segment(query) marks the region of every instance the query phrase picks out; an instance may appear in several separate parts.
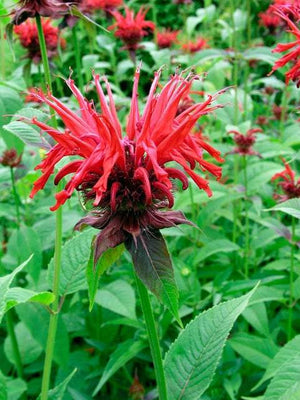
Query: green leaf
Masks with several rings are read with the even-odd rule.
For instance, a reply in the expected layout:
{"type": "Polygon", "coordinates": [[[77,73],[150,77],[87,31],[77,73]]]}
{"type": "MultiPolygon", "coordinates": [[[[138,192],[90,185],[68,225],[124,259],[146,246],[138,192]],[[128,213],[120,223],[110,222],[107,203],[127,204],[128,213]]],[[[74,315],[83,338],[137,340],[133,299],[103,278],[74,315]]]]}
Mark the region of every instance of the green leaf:
{"type": "Polygon", "coordinates": [[[45,305],[49,305],[54,301],[55,297],[53,293],[47,292],[42,292],[38,293],[30,290],[19,287],[15,287],[9,289],[7,293],[6,300],[6,311],[15,306],[19,304],[29,302],[33,302],[45,305]]]}
{"type": "Polygon", "coordinates": [[[201,314],[188,324],[171,346],[169,351],[166,356],[164,364],[166,376],[169,398],[173,400],[198,400],[207,388],[212,380],[221,355],[227,337],[235,321],[244,310],[256,288],[256,287],[247,294],[239,298],[220,304],[201,314]]]}
{"type": "Polygon", "coordinates": [[[100,25],[86,15],[81,12],[75,5],[71,5],[73,6],[70,6],[70,11],[71,15],[73,15],[79,18],[88,26],[92,25],[96,26],[101,29],[108,33],[109,33],[109,31],[101,25],[100,25]]]}
{"type": "MultiPolygon", "coordinates": [[[[14,328],[15,333],[19,347],[20,354],[23,366],[24,365],[30,364],[38,359],[38,358],[42,353],[42,346],[38,342],[33,336],[29,330],[24,324],[25,323],[19,322],[14,328]]],[[[15,366],[15,359],[14,355],[13,348],[9,335],[5,340],[4,344],[4,348],[5,354],[8,360],[15,366]]]]}
{"type": "Polygon", "coordinates": [[[298,219],[300,219],[300,199],[298,198],[293,198],[295,199],[290,199],[284,202],[280,203],[273,207],[269,209],[265,210],[266,211],[281,211],[298,219]]]}
{"type": "MultiPolygon", "coordinates": [[[[61,261],[61,271],[59,289],[59,294],[62,296],[76,292],[87,288],[86,277],[86,268],[90,255],[90,248],[95,232],[93,229],[87,229],[82,232],[77,234],[63,245],[61,261]]],[[[49,264],[49,280],[52,286],[54,270],[54,263],[52,258],[49,264]]]]}
{"type": "MultiPolygon", "coordinates": [[[[300,392],[300,356],[299,351],[296,352],[297,356],[293,357],[289,362],[284,362],[276,372],[274,377],[268,387],[262,400],[298,400],[300,392]]],[[[295,351],[297,349],[294,347],[295,351]]]]}
{"type": "Polygon", "coordinates": [[[118,345],[117,349],[110,355],[109,361],[104,370],[100,381],[94,391],[92,396],[94,396],[100,391],[103,386],[110,378],[116,372],[129,361],[137,355],[142,350],[147,347],[145,342],[130,339],[118,345]]]}
{"type": "Polygon", "coordinates": [[[253,389],[254,390],[263,384],[263,383],[277,375],[281,368],[285,369],[289,366],[294,364],[294,360],[300,359],[300,335],[298,335],[290,341],[283,347],[279,351],[268,365],[265,373],[263,377],[253,389]]]}
{"type": "Polygon", "coordinates": [[[8,399],[7,394],[7,387],[6,380],[4,376],[0,370],[0,400],[6,400],[8,399]]]}
{"type": "Polygon", "coordinates": [[[89,301],[89,310],[91,311],[95,302],[95,298],[98,287],[99,280],[103,273],[115,263],[121,256],[125,249],[124,245],[122,244],[114,248],[110,248],[102,254],[97,263],[96,267],[94,267],[94,247],[92,243],[90,256],[86,271],[87,281],[88,285],[89,301]]]}
{"type": "Polygon", "coordinates": [[[43,139],[38,131],[31,125],[27,123],[20,121],[12,121],[8,124],[3,126],[3,129],[11,133],[16,136],[20,139],[26,144],[40,148],[44,148],[49,149],[49,144],[43,139]]]}
{"type": "Polygon", "coordinates": [[[27,386],[25,382],[22,379],[18,378],[16,379],[14,379],[7,381],[7,386],[8,400],[16,400],[20,399],[23,393],[27,390],[27,386]]]}
{"type": "Polygon", "coordinates": [[[14,25],[12,23],[8,23],[5,28],[6,38],[10,49],[13,57],[13,61],[15,62],[16,60],[14,51],[13,46],[13,29],[14,25]]]}
{"type": "Polygon", "coordinates": [[[243,312],[243,316],[248,322],[251,325],[260,333],[265,336],[269,336],[269,327],[267,313],[265,303],[261,302],[251,306],[248,306],[246,310],[243,312]]]}
{"type": "Polygon", "coordinates": [[[7,295],[9,290],[9,288],[16,274],[22,270],[30,261],[32,257],[32,254],[29,258],[18,267],[10,274],[3,277],[0,277],[0,323],[6,310],[7,295]]]}
{"type": "MultiPolygon", "coordinates": [[[[68,376],[66,379],[54,388],[48,391],[48,400],[63,400],[64,396],[65,393],[68,385],[71,380],[77,371],[76,367],[68,376]]],[[[41,400],[41,396],[39,396],[37,400],[41,400]]]]}
{"type": "Polygon", "coordinates": [[[262,61],[267,63],[273,66],[273,65],[278,58],[271,50],[269,47],[266,47],[261,46],[252,48],[246,50],[243,55],[246,60],[252,60],[254,59],[262,61]]]}
{"type": "Polygon", "coordinates": [[[272,359],[278,351],[278,348],[275,344],[271,338],[263,338],[245,333],[240,333],[233,336],[229,341],[230,346],[244,358],[260,368],[266,368],[272,359]]]}
{"type": "Polygon", "coordinates": [[[123,280],[116,280],[98,291],[95,298],[95,302],[103,307],[108,309],[111,311],[134,320],[136,320],[135,306],[136,302],[135,296],[135,292],[130,284],[123,280]]]}
{"type": "Polygon", "coordinates": [[[203,260],[216,253],[225,252],[225,253],[239,250],[240,247],[236,244],[226,239],[217,239],[206,244],[198,251],[194,258],[195,265],[196,264],[202,262],[203,260]]]}
{"type": "Polygon", "coordinates": [[[158,230],[148,232],[143,232],[136,238],[135,242],[132,238],[130,242],[125,245],[132,256],[134,267],[137,275],[151,292],[155,294],[158,299],[167,307],[179,323],[181,323],[178,311],[178,292],[174,276],[172,264],[164,238],[158,230]]]}

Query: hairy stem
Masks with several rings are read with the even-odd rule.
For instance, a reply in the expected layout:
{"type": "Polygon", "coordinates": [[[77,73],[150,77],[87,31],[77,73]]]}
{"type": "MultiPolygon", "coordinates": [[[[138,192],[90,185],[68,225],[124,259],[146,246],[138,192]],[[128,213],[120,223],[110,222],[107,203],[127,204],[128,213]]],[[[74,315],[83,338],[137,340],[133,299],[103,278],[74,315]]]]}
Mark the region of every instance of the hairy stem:
{"type": "Polygon", "coordinates": [[[152,309],[149,296],[147,289],[136,275],[136,281],[139,294],[141,301],[142,309],[145,320],[150,346],[153,361],[158,389],[159,396],[159,400],[168,400],[166,384],[164,371],[163,367],[161,349],[160,350],[159,340],[152,309]]]}

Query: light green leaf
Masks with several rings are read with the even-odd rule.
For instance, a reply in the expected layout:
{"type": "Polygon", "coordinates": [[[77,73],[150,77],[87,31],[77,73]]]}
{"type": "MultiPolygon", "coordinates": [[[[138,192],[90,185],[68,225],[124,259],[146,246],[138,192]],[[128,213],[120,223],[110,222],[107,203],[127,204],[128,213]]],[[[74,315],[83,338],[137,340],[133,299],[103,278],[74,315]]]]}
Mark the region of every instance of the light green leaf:
{"type": "Polygon", "coordinates": [[[256,47],[248,49],[243,54],[245,59],[248,60],[254,59],[263,61],[273,66],[273,65],[278,58],[273,52],[272,54],[272,50],[268,47],[258,46],[260,47],[256,47]]]}
{"type": "MultiPolygon", "coordinates": [[[[54,388],[48,391],[48,400],[63,400],[64,396],[65,393],[68,385],[71,380],[77,371],[76,367],[68,376],[66,379],[54,388]]],[[[39,396],[37,400],[41,400],[41,396],[39,396]]]]}
{"type": "MultiPolygon", "coordinates": [[[[60,295],[64,296],[87,288],[86,277],[86,268],[90,255],[90,249],[92,240],[95,234],[95,229],[87,229],[80,233],[78,233],[71,239],[64,244],[62,249],[61,270],[59,290],[60,295]]],[[[49,280],[52,285],[53,281],[54,264],[52,259],[49,264],[49,280]]]]}
{"type": "Polygon", "coordinates": [[[265,304],[261,302],[251,306],[248,306],[246,310],[243,312],[243,316],[248,322],[251,325],[260,333],[265,336],[269,336],[269,327],[267,314],[265,304]]]}
{"type": "Polygon", "coordinates": [[[135,296],[135,292],[130,284],[123,280],[116,280],[96,292],[95,302],[105,308],[109,309],[109,310],[128,318],[136,320],[135,306],[136,302],[135,296]]]}
{"type": "Polygon", "coordinates": [[[20,121],[12,121],[8,124],[3,126],[3,129],[11,133],[16,136],[20,139],[26,144],[40,148],[49,148],[49,144],[44,140],[43,139],[38,131],[31,125],[27,123],[20,121]]]}
{"type": "Polygon", "coordinates": [[[16,400],[20,399],[23,393],[27,390],[27,386],[25,382],[21,379],[19,378],[15,379],[9,380],[7,382],[7,386],[8,400],[16,400]]]}
{"type": "Polygon", "coordinates": [[[31,255],[27,260],[14,270],[11,274],[4,276],[0,278],[0,323],[6,310],[7,293],[12,282],[17,273],[21,271],[30,261],[32,257],[31,255]]]}
{"type": "Polygon", "coordinates": [[[267,367],[267,369],[264,375],[257,385],[252,389],[254,390],[260,386],[266,381],[272,378],[276,375],[281,368],[285,369],[294,364],[294,360],[300,359],[300,335],[298,335],[290,341],[283,347],[279,351],[272,360],[267,367]]]}
{"type": "Polygon", "coordinates": [[[130,339],[125,342],[121,343],[117,348],[110,356],[109,361],[104,370],[100,381],[94,391],[92,396],[94,396],[100,391],[103,386],[110,378],[110,377],[129,361],[137,355],[141,351],[146,347],[146,343],[139,341],[130,339]]]}
{"type": "Polygon", "coordinates": [[[212,380],[220,358],[227,337],[235,321],[244,310],[256,288],[256,287],[247,294],[239,298],[220,304],[201,314],[190,323],[186,327],[172,345],[166,356],[164,364],[166,376],[169,398],[173,400],[198,400],[207,388],[212,380]]]}
{"type": "Polygon", "coordinates": [[[273,207],[269,209],[265,210],[266,211],[281,211],[298,219],[300,219],[300,199],[298,198],[293,198],[295,199],[290,199],[284,202],[280,203],[273,207]]]}
{"type": "Polygon", "coordinates": [[[240,247],[236,244],[226,239],[217,239],[206,244],[198,251],[194,258],[194,261],[196,264],[202,262],[203,260],[216,253],[224,252],[226,253],[235,251],[239,250],[240,247]]]}
{"type": "Polygon", "coordinates": [[[7,293],[6,300],[6,311],[15,306],[19,304],[29,302],[33,302],[45,305],[49,305],[53,302],[55,297],[53,293],[47,292],[42,292],[38,293],[30,290],[19,287],[15,287],[9,289],[7,293]]]}
{"type": "Polygon", "coordinates": [[[89,310],[91,311],[93,307],[98,286],[99,280],[102,274],[118,260],[125,249],[124,245],[122,244],[114,248],[110,248],[103,253],[99,259],[97,263],[96,267],[94,267],[94,254],[93,243],[91,247],[92,247],[89,261],[87,266],[86,273],[88,286],[89,300],[89,310]]]}

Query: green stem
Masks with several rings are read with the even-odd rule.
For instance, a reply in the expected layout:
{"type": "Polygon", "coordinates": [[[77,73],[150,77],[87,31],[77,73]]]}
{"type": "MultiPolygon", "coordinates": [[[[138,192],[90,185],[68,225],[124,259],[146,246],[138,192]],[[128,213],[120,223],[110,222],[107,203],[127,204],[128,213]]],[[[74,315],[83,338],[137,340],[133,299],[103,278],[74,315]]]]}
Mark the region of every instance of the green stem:
{"type": "Polygon", "coordinates": [[[13,167],[11,167],[10,170],[11,179],[12,187],[15,203],[16,212],[17,220],[17,224],[19,228],[21,223],[21,222],[19,206],[19,198],[17,194],[15,183],[15,179],[13,167]]]}
{"type": "Polygon", "coordinates": [[[152,309],[148,292],[144,285],[136,275],[136,280],[138,291],[140,296],[143,314],[145,319],[146,325],[150,346],[153,361],[155,372],[158,389],[159,396],[159,400],[168,400],[166,384],[163,366],[162,360],[162,356],[156,327],[152,309]]]}
{"type": "MultiPolygon", "coordinates": [[[[246,63],[245,68],[244,89],[244,112],[245,120],[247,120],[248,114],[248,102],[249,84],[249,80],[250,68],[248,60],[245,60],[246,63]]],[[[251,44],[251,4],[250,0],[247,0],[246,4],[247,18],[247,48],[250,48],[251,44]]]]}
{"type": "Polygon", "coordinates": [[[6,314],[7,331],[11,341],[12,347],[13,356],[16,364],[17,373],[19,378],[23,378],[23,369],[21,357],[17,340],[16,335],[14,329],[14,325],[12,315],[12,310],[8,310],[6,314]]]}
{"type": "Polygon", "coordinates": [[[5,43],[6,41],[4,37],[4,26],[1,22],[0,25],[0,51],[2,55],[1,66],[1,76],[4,82],[5,78],[6,72],[6,64],[5,53],[6,55],[5,48],[5,43]]]}
{"type": "MultiPolygon", "coordinates": [[[[40,47],[42,59],[42,61],[44,69],[44,74],[46,85],[52,93],[52,84],[50,70],[48,59],[46,43],[44,34],[41,21],[41,17],[38,13],[36,16],[36,22],[40,47]]],[[[54,110],[51,107],[50,110],[52,125],[55,129],[57,127],[57,123],[54,110]]]]}
{"type": "MultiPolygon", "coordinates": [[[[57,327],[59,308],[59,287],[61,263],[62,233],[62,208],[60,207],[56,212],[56,233],[55,240],[54,263],[53,293],[55,297],[52,307],[52,312],[50,315],[46,348],[41,391],[41,400],[48,400],[48,395],[54,350],[57,327]]],[[[40,46],[44,70],[45,80],[48,87],[52,92],[52,85],[49,65],[48,61],[46,44],[40,16],[37,14],[36,19],[40,46]]],[[[50,111],[52,118],[52,126],[57,129],[57,122],[55,116],[54,110],[50,109],[50,111]]],[[[61,191],[61,185],[58,185],[58,191],[61,191]]]]}
{"type": "Polygon", "coordinates": [[[50,314],[50,318],[48,331],[48,335],[46,347],[46,352],[44,364],[42,383],[41,400],[47,400],[50,381],[51,372],[57,327],[58,318],[59,310],[59,286],[60,276],[61,258],[62,236],[62,208],[60,207],[56,212],[56,234],[55,243],[54,266],[53,293],[55,297],[52,308],[52,313],[50,314]]]}
{"type": "Polygon", "coordinates": [[[292,226],[291,243],[290,274],[290,289],[289,308],[288,329],[288,340],[291,340],[292,336],[292,331],[293,313],[294,293],[294,261],[295,241],[295,233],[296,221],[295,217],[292,216],[292,226]]]}
{"type": "Polygon", "coordinates": [[[77,36],[76,25],[72,28],[72,33],[73,45],[75,53],[76,71],[79,88],[82,93],[84,85],[83,81],[82,74],[81,60],[81,56],[80,49],[77,36]]]}
{"type": "Polygon", "coordinates": [[[287,113],[288,98],[289,86],[287,85],[285,85],[285,87],[282,93],[282,98],[281,105],[282,109],[280,121],[279,130],[281,139],[282,139],[284,132],[284,126],[287,113]]]}
{"type": "Polygon", "coordinates": [[[245,194],[244,201],[245,221],[245,239],[244,260],[244,269],[245,277],[248,278],[249,274],[249,226],[248,205],[247,203],[248,199],[248,190],[247,169],[247,158],[246,154],[243,158],[244,162],[244,182],[245,194]]]}

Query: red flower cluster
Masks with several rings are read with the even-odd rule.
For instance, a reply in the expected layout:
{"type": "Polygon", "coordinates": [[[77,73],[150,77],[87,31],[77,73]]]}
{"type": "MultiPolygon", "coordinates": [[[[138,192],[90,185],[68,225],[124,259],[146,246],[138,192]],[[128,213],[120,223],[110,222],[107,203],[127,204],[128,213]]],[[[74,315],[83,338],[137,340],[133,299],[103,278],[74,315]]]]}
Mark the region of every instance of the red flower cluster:
{"type": "Polygon", "coordinates": [[[245,135],[237,131],[233,130],[228,132],[229,133],[233,133],[234,135],[234,142],[236,143],[237,147],[236,147],[228,154],[239,154],[244,156],[247,155],[256,155],[260,157],[259,153],[253,150],[252,146],[255,144],[256,140],[256,133],[261,132],[263,131],[259,128],[252,128],[247,131],[245,135]]]}
{"type": "MultiPolygon", "coordinates": [[[[292,68],[285,73],[286,79],[286,85],[291,80],[295,82],[298,88],[300,85],[300,31],[296,25],[291,20],[283,8],[278,7],[276,10],[277,15],[278,15],[286,22],[290,29],[287,31],[295,36],[296,40],[290,43],[279,43],[273,51],[273,52],[280,53],[287,51],[290,51],[276,61],[269,75],[278,69],[286,65],[287,63],[292,62],[293,64],[292,68]]],[[[297,19],[298,21],[300,17],[300,12],[298,12],[297,19]]],[[[296,12],[296,8],[294,8],[292,12],[296,12]]]]}
{"type": "Polygon", "coordinates": [[[300,177],[296,182],[295,177],[295,173],[290,167],[288,163],[283,159],[283,161],[285,168],[282,172],[278,173],[275,174],[271,179],[271,181],[273,181],[281,178],[284,181],[277,183],[277,186],[281,187],[284,193],[285,194],[275,194],[273,197],[281,202],[293,198],[299,198],[300,196],[300,177]]]}
{"type": "Polygon", "coordinates": [[[185,43],[181,44],[183,45],[181,46],[183,51],[189,53],[194,53],[209,47],[208,43],[207,42],[204,38],[200,37],[193,41],[189,41],[185,43]]]}
{"type": "Polygon", "coordinates": [[[66,156],[77,155],[79,159],[69,162],[57,174],[54,181],[56,185],[67,174],[74,174],[63,190],[56,195],[57,203],[50,209],[55,210],[69,199],[75,189],[83,193],[85,201],[92,201],[94,207],[98,207],[93,216],[87,216],[78,223],[77,228],[85,223],[102,230],[96,241],[96,259],[109,247],[114,247],[125,240],[130,234],[134,239],[144,229],[159,229],[186,222],[182,213],[175,211],[159,211],[166,207],[171,208],[174,203],[172,179],[180,179],[185,190],[189,184],[186,174],[190,176],[200,188],[205,190],[210,197],[211,193],[207,180],[194,171],[197,163],[201,169],[221,178],[221,168],[203,159],[203,152],[206,151],[218,161],[223,161],[219,152],[209,145],[199,136],[192,135],[191,131],[199,118],[223,106],[211,104],[218,95],[210,96],[202,103],[195,104],[176,117],[179,101],[190,92],[195,76],[190,75],[185,78],[180,74],[175,74],[163,88],[159,94],[155,94],[161,74],[159,70],[155,75],[142,116],[138,108],[138,85],[140,72],[137,68],[134,80],[132,99],[125,138],[122,133],[109,83],[104,79],[109,100],[108,104],[100,83],[100,77],[95,74],[94,79],[101,106],[101,114],[97,113],[92,104],[83,97],[71,79],[66,80],[81,108],[78,114],[73,112],[51,94],[46,95],[41,92],[35,95],[36,99],[45,102],[59,114],[66,127],[63,133],[35,119],[31,121],[58,142],[50,151],[47,156],[36,168],[41,170],[43,175],[35,182],[31,197],[44,187],[58,162],[66,156]],[[186,173],[174,167],[165,166],[170,162],[174,162],[180,165],[186,173]]]}
{"type": "MultiPolygon", "coordinates": [[[[37,27],[35,21],[28,20],[20,25],[14,27],[14,31],[19,37],[21,45],[28,50],[28,58],[32,59],[37,64],[41,59],[41,55],[37,27]]],[[[47,52],[49,59],[57,54],[57,49],[59,42],[62,47],[65,47],[65,40],[59,37],[59,30],[57,27],[53,26],[50,20],[42,20],[42,25],[44,33],[47,48],[47,52]]]]}
{"type": "Polygon", "coordinates": [[[258,13],[259,17],[259,25],[263,26],[269,29],[270,33],[274,33],[276,29],[283,25],[281,20],[279,16],[275,14],[272,7],[270,7],[264,12],[258,13]]]}
{"type": "Polygon", "coordinates": [[[134,17],[134,12],[127,7],[125,7],[125,17],[120,13],[116,11],[111,12],[116,21],[116,22],[107,29],[112,30],[116,28],[115,36],[120,38],[124,43],[126,49],[131,50],[136,50],[140,41],[141,41],[143,37],[149,34],[149,31],[153,31],[155,27],[154,23],[150,21],[146,21],[145,18],[147,11],[142,7],[134,17]]]}
{"type": "Polygon", "coordinates": [[[19,166],[20,163],[22,158],[22,154],[18,155],[17,150],[13,148],[11,149],[5,150],[0,158],[0,164],[2,164],[4,166],[8,166],[12,168],[19,166]]]}
{"type": "Polygon", "coordinates": [[[177,37],[179,33],[179,31],[172,31],[172,30],[168,28],[161,31],[157,31],[156,41],[159,48],[169,48],[174,44],[177,42],[177,37]]]}
{"type": "Polygon", "coordinates": [[[58,18],[62,15],[68,13],[69,9],[68,5],[62,1],[58,0],[21,0],[18,2],[19,8],[13,11],[13,17],[12,24],[18,25],[22,23],[29,18],[33,18],[39,15],[45,17],[58,18]]]}
{"type": "Polygon", "coordinates": [[[119,7],[123,4],[123,0],[83,0],[82,3],[81,8],[87,12],[91,10],[103,10],[107,12],[114,10],[119,7]]]}

